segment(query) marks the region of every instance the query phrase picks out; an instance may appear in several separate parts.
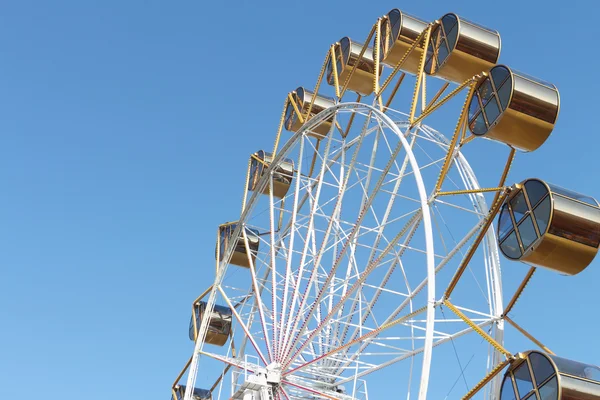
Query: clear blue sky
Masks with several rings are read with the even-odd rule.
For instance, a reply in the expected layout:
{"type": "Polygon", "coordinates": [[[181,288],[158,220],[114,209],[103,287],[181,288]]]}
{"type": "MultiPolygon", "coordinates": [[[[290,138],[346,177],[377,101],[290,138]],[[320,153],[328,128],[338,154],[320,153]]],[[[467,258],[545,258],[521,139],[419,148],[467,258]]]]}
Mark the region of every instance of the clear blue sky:
{"type": "MultiPolygon", "coordinates": [[[[0,18],[0,399],[44,396],[48,400],[84,397],[88,400],[168,398],[171,383],[192,350],[187,335],[190,301],[213,280],[214,234],[218,224],[238,217],[242,182],[248,155],[262,147],[270,148],[285,94],[301,84],[313,85],[328,45],[344,35],[364,39],[375,19],[396,6],[429,21],[451,11],[501,31],[503,42],[501,62],[555,83],[561,91],[562,109],[554,135],[539,151],[518,158],[510,181],[533,176],[600,198],[598,172],[599,130],[595,123],[600,82],[594,75],[599,56],[589,51],[597,34],[594,22],[600,7],[597,2],[507,1],[499,4],[477,1],[212,2],[196,1],[25,1],[3,2],[0,18]]],[[[560,277],[545,271],[536,276],[514,314],[558,354],[600,364],[597,336],[597,289],[600,278],[600,257],[587,271],[573,278],[560,277]]],[[[504,269],[525,268],[504,261],[504,269]]]]}

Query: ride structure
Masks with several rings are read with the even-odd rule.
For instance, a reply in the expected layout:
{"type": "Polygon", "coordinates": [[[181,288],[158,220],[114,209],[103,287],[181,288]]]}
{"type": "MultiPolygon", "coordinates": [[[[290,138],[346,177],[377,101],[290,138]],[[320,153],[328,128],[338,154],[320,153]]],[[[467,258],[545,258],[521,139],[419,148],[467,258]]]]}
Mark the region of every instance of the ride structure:
{"type": "Polygon", "coordinates": [[[236,399],[253,400],[290,399],[471,398],[477,395],[489,399],[600,399],[599,368],[558,357],[512,318],[511,311],[539,266],[566,275],[578,274],[592,262],[600,245],[600,205],[593,198],[532,178],[510,186],[506,181],[517,151],[524,153],[540,149],[555,127],[561,102],[556,86],[499,64],[501,34],[449,12],[431,24],[395,9],[377,20],[363,43],[345,37],[330,46],[313,90],[301,86],[286,95],[272,151],[260,150],[250,156],[243,187],[241,215],[217,228],[215,282],[193,301],[188,337],[195,343],[192,355],[171,387],[173,400],[236,399]],[[505,301],[499,254],[529,266],[516,290],[505,301]],[[535,344],[542,351],[511,352],[503,337],[508,326],[535,344]],[[448,137],[423,122],[454,122],[448,137]],[[283,144],[283,130],[291,132],[283,144]]]}

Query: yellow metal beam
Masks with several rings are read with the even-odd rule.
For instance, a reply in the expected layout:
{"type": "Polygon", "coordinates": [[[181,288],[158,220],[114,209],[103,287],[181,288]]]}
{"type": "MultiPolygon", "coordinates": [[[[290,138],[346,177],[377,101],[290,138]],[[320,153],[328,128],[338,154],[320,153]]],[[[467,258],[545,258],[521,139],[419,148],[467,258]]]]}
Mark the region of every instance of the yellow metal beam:
{"type": "MultiPolygon", "coordinates": [[[[473,85],[474,82],[476,82],[476,76],[467,80],[460,85],[447,95],[441,100],[428,106],[422,114],[417,117],[414,121],[411,121],[411,127],[415,126],[418,123],[428,116],[459,93],[468,86],[473,85]]],[[[468,109],[468,102],[467,107],[468,109]]]]}
{"type": "MultiPolygon", "coordinates": [[[[375,28],[376,30],[375,34],[374,51],[374,73],[373,88],[375,95],[379,90],[379,83],[380,51],[381,29],[381,18],[379,18],[375,24],[375,28]]],[[[368,47],[368,41],[364,44],[368,47]]]]}
{"type": "MultiPolygon", "coordinates": [[[[381,30],[381,24],[382,18],[379,18],[376,23],[376,28],[374,48],[374,72],[373,89],[381,111],[383,112],[383,103],[381,97],[376,95],[379,91],[379,82],[380,60],[380,52],[381,30]]],[[[365,45],[368,45],[368,41],[367,41],[365,45]]]]}
{"type": "Polygon", "coordinates": [[[305,121],[304,117],[300,111],[296,102],[295,102],[291,93],[288,93],[288,100],[292,105],[296,113],[301,124],[303,124],[305,121]]]}
{"type": "Polygon", "coordinates": [[[336,57],[335,50],[336,45],[335,44],[331,46],[330,51],[330,57],[334,79],[334,83],[336,96],[339,100],[341,97],[339,85],[339,77],[337,69],[336,57]]]}
{"type": "Polygon", "coordinates": [[[264,166],[268,168],[270,165],[265,161],[259,158],[257,154],[255,153],[254,152],[251,156],[251,159],[253,159],[264,165],[264,166]]]}
{"type": "Polygon", "coordinates": [[[514,358],[512,354],[493,338],[472,321],[449,301],[446,299],[442,302],[452,311],[468,325],[481,336],[489,343],[498,351],[503,354],[509,359],[513,359],[514,358]]]}
{"type": "Polygon", "coordinates": [[[191,356],[187,362],[184,367],[178,375],[174,382],[172,386],[172,390],[174,391],[179,381],[186,371],[191,363],[193,356],[191,356]]]}
{"type": "Polygon", "coordinates": [[[421,100],[421,113],[425,110],[427,102],[427,97],[426,95],[427,91],[427,87],[426,83],[427,79],[427,75],[423,73],[422,77],[422,81],[421,100]]]}
{"type": "MultiPolygon", "coordinates": [[[[462,276],[479,245],[484,238],[490,226],[499,210],[502,202],[498,201],[492,208],[488,214],[485,222],[473,244],[472,244],[452,279],[444,294],[444,299],[448,299],[462,276]]],[[[507,195],[507,191],[503,191],[501,197],[502,201],[507,195]]]]}
{"type": "Polygon", "coordinates": [[[336,118],[335,122],[335,126],[338,131],[343,138],[344,132],[344,131],[341,126],[337,120],[336,118]]]}
{"type": "Polygon", "coordinates": [[[325,73],[327,64],[330,58],[330,51],[328,51],[323,64],[313,92],[313,96],[307,110],[307,115],[310,115],[311,112],[314,104],[314,102],[319,91],[321,83],[325,73]]]}
{"type": "Polygon", "coordinates": [[[251,166],[251,159],[249,159],[248,163],[244,189],[243,194],[242,204],[241,211],[241,215],[244,212],[247,200],[249,182],[250,178],[251,166]]]}
{"type": "Polygon", "coordinates": [[[523,328],[516,323],[512,319],[505,315],[504,320],[508,322],[521,333],[546,352],[552,355],[556,354],[549,349],[549,348],[544,345],[523,328]]]}
{"type": "Polygon", "coordinates": [[[243,214],[247,200],[249,181],[250,181],[251,165],[252,159],[253,159],[260,163],[264,166],[268,168],[269,164],[263,160],[259,158],[256,154],[252,154],[248,163],[247,171],[246,175],[245,188],[243,194],[242,208],[241,211],[243,214]]]}
{"type": "Polygon", "coordinates": [[[317,140],[314,153],[312,158],[308,176],[311,178],[314,171],[314,169],[316,162],[321,141],[322,140],[317,140]]]}
{"type": "Polygon", "coordinates": [[[487,384],[500,372],[509,364],[510,364],[510,360],[505,360],[493,368],[483,379],[464,396],[461,400],[467,400],[472,398],[476,394],[487,384]]]}
{"type": "Polygon", "coordinates": [[[506,188],[504,187],[495,187],[493,188],[484,188],[469,190],[448,191],[444,192],[438,192],[436,196],[438,197],[443,196],[453,195],[468,194],[477,193],[494,192],[498,192],[506,188]]]}
{"type": "Polygon", "coordinates": [[[273,157],[275,157],[277,153],[281,134],[285,123],[285,116],[289,102],[289,98],[286,97],[286,99],[284,102],[283,110],[281,114],[279,125],[274,145],[272,155],[273,153],[273,157]]]}
{"type": "Polygon", "coordinates": [[[526,286],[528,284],[536,270],[536,267],[531,267],[523,280],[513,296],[506,307],[503,313],[503,316],[507,316],[514,306],[516,302],[519,298],[526,286]]]}
{"type": "Polygon", "coordinates": [[[393,89],[391,94],[386,102],[385,107],[383,111],[385,113],[390,105],[404,79],[406,75],[407,74],[403,72],[397,82],[393,89]]]}
{"type": "MultiPolygon", "coordinates": [[[[364,43],[360,53],[349,74],[346,78],[344,85],[340,93],[336,92],[337,97],[340,102],[347,89],[349,83],[355,71],[363,57],[374,34],[376,30],[377,24],[374,24],[367,38],[364,43]]],[[[335,58],[333,58],[332,63],[335,67],[335,58]]]]}
{"type": "Polygon", "coordinates": [[[474,87],[472,87],[468,94],[463,105],[458,121],[456,126],[450,143],[448,149],[445,159],[436,183],[435,190],[436,193],[440,191],[444,180],[449,170],[452,163],[452,159],[454,156],[457,142],[460,135],[461,131],[466,123],[466,119],[468,107],[468,104],[472,96],[474,91],[474,87]]]}
{"type": "Polygon", "coordinates": [[[194,341],[198,340],[197,339],[197,335],[198,331],[197,322],[195,316],[195,304],[201,300],[204,297],[212,290],[213,286],[212,284],[209,288],[204,291],[201,295],[196,298],[192,304],[192,318],[194,333],[194,341]]]}
{"type": "MultiPolygon", "coordinates": [[[[215,258],[216,262],[215,267],[216,274],[218,275],[218,270],[220,262],[221,247],[221,243],[220,236],[221,225],[217,228],[216,243],[216,251],[215,258]]],[[[205,296],[206,291],[200,296],[201,297],[205,296]]],[[[210,288],[212,290],[213,286],[212,284],[210,288]]]]}
{"type": "Polygon", "coordinates": [[[463,146],[467,144],[473,140],[477,138],[477,136],[472,134],[468,135],[470,136],[463,136],[463,140],[460,142],[460,146],[463,146]]]}
{"type": "Polygon", "coordinates": [[[192,306],[202,299],[203,298],[213,289],[213,285],[209,286],[202,294],[197,297],[192,304],[192,306]]]}
{"type": "Polygon", "coordinates": [[[408,58],[408,57],[414,50],[422,41],[424,36],[425,36],[426,32],[430,32],[433,25],[429,24],[418,36],[415,40],[411,46],[405,53],[388,77],[376,95],[379,96],[383,93],[392,80],[408,58]]]}
{"type": "MultiPolygon", "coordinates": [[[[499,182],[498,186],[504,186],[509,172],[513,162],[516,154],[516,150],[512,147],[509,155],[499,182]]],[[[497,193],[492,203],[493,205],[498,200],[499,194],[500,193],[497,193]]]]}
{"type": "Polygon", "coordinates": [[[423,52],[421,55],[420,60],[419,66],[416,77],[416,82],[410,111],[409,122],[411,123],[411,127],[414,126],[413,122],[415,117],[416,110],[419,99],[419,92],[421,84],[423,79],[426,56],[429,44],[432,27],[431,28],[431,24],[427,29],[425,33],[425,42],[423,52]]]}
{"type": "MultiPolygon", "coordinates": [[[[347,126],[345,131],[344,132],[342,137],[345,138],[346,138],[353,124],[356,113],[351,113],[351,115],[347,126]]],[[[358,93],[356,102],[359,103],[361,102],[362,96],[359,94],[358,93]]]]}
{"type": "Polygon", "coordinates": [[[436,94],[426,106],[425,109],[426,110],[439,99],[444,92],[447,88],[449,86],[449,82],[445,82],[444,84],[439,90],[436,94]]]}
{"type": "Polygon", "coordinates": [[[209,390],[211,393],[211,395],[213,391],[218,385],[224,376],[229,370],[231,368],[231,364],[227,364],[224,369],[223,373],[217,378],[215,382],[209,390]]]}
{"type": "Polygon", "coordinates": [[[281,204],[278,221],[277,231],[280,231],[281,229],[284,215],[285,205],[285,197],[281,200],[281,204]]]}

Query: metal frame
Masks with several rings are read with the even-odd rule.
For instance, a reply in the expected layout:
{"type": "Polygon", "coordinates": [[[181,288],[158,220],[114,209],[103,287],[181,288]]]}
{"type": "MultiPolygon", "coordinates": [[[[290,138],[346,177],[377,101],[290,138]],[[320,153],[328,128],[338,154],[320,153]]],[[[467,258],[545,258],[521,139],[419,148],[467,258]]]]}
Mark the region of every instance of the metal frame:
{"type": "MultiPolygon", "coordinates": [[[[434,283],[436,273],[440,270],[443,265],[436,266],[434,259],[435,252],[433,250],[433,230],[431,216],[428,222],[424,215],[430,213],[421,211],[422,215],[418,218],[419,222],[424,224],[427,244],[432,247],[426,251],[428,261],[427,277],[418,288],[428,287],[428,298],[431,299],[424,308],[426,312],[425,326],[421,328],[415,325],[411,328],[419,330],[423,329],[426,338],[423,347],[412,355],[424,354],[425,362],[422,363],[419,393],[419,398],[425,398],[427,391],[427,381],[431,360],[431,354],[434,346],[448,341],[448,338],[436,342],[435,335],[435,310],[438,304],[435,298],[435,288],[434,283]]],[[[396,153],[402,149],[410,149],[412,146],[404,136],[410,137],[411,131],[401,131],[396,123],[385,112],[385,114],[375,107],[367,106],[363,104],[340,104],[312,119],[303,129],[309,130],[311,124],[317,124],[323,119],[328,118],[332,115],[338,115],[345,112],[350,113],[354,116],[360,115],[364,118],[367,114],[372,121],[376,121],[395,135],[399,142],[396,153]]],[[[279,347],[272,345],[273,354],[264,355],[263,364],[285,360],[279,357],[292,356],[291,358],[301,358],[303,351],[312,346],[311,339],[305,341],[303,345],[297,341],[304,329],[302,321],[296,318],[295,325],[299,330],[294,339],[290,336],[291,330],[287,334],[285,330],[280,332],[282,337],[274,336],[272,339],[268,333],[263,337],[276,340],[280,343],[279,347]],[[288,351],[296,346],[299,346],[295,352],[288,351]]],[[[258,185],[247,204],[240,220],[238,230],[245,224],[244,220],[253,209],[260,199],[259,193],[265,185],[272,185],[269,179],[265,178],[258,185]]],[[[306,148],[310,141],[305,134],[305,132],[297,132],[294,136],[280,151],[273,163],[276,164],[278,158],[286,156],[286,153],[293,144],[299,142],[306,148]]],[[[367,338],[374,336],[378,336],[378,333],[386,330],[407,319],[407,317],[400,317],[387,322],[383,321],[377,334],[373,333],[368,333],[362,336],[356,336],[351,343],[358,343],[367,338]]],[[[420,193],[421,210],[425,209],[429,211],[429,206],[432,198],[430,193],[426,192],[425,185],[422,179],[417,181],[417,186],[420,193]]],[[[313,181],[315,185],[308,201],[313,201],[313,207],[309,215],[313,215],[318,212],[317,203],[319,188],[323,187],[323,182],[317,179],[313,181]]],[[[416,169],[415,175],[418,175],[421,168],[411,150],[409,150],[406,155],[405,163],[416,169]]],[[[293,198],[293,205],[292,210],[297,210],[300,199],[298,197],[298,191],[304,183],[302,183],[302,179],[298,179],[294,184],[295,186],[294,193],[289,195],[293,198]]],[[[251,265],[250,270],[252,273],[252,286],[255,292],[261,289],[261,287],[268,288],[256,278],[257,272],[255,266],[251,265]]],[[[335,307],[329,310],[328,315],[321,315],[322,322],[321,326],[326,326],[328,321],[335,320],[334,315],[341,309],[335,307]]],[[[233,300],[226,294],[227,288],[218,282],[214,282],[220,294],[230,306],[233,305],[233,300]]],[[[405,230],[394,239],[393,243],[400,243],[400,239],[408,235],[409,239],[415,234],[411,227],[412,225],[408,224],[405,230]]],[[[291,369],[288,375],[293,375],[293,372],[300,371],[308,368],[319,360],[313,360],[312,362],[304,365],[297,365],[291,369]]],[[[265,313],[262,313],[261,320],[262,329],[266,332],[271,330],[273,335],[277,335],[277,330],[269,328],[269,322],[265,322],[265,313]]],[[[459,193],[475,196],[477,199],[482,197],[477,195],[485,191],[485,189],[468,189],[459,193]]],[[[352,346],[347,344],[340,346],[334,351],[331,351],[321,358],[331,357],[335,353],[340,353],[352,346]]],[[[356,289],[349,288],[346,297],[347,301],[352,301],[352,295],[356,293],[360,294],[357,286],[361,284],[359,280],[354,286],[356,289]]],[[[240,323],[237,328],[242,327],[246,337],[251,340],[253,335],[246,324],[240,323]]],[[[274,274],[270,274],[273,285],[269,288],[278,287],[281,276],[274,274]]],[[[331,150],[332,137],[329,136],[324,140],[325,144],[325,151],[331,150]]],[[[347,243],[346,252],[351,253],[355,251],[352,247],[352,240],[345,238],[347,243]]],[[[282,299],[278,296],[273,299],[274,309],[279,309],[282,299]]],[[[281,228],[283,232],[288,228],[288,234],[293,235],[298,233],[297,229],[286,227],[285,225],[281,228]]],[[[327,169],[327,163],[322,162],[320,166],[320,171],[317,176],[322,175],[327,169]]],[[[281,280],[290,286],[284,291],[292,290],[294,283],[288,280],[281,280]]],[[[476,330],[470,328],[465,331],[457,332],[457,337],[476,330]]],[[[426,134],[430,136],[434,139],[439,139],[440,135],[436,136],[431,133],[435,131],[428,131],[421,134],[426,134]]],[[[348,326],[339,325],[339,321],[337,322],[339,332],[344,332],[348,326]]],[[[395,163],[394,161],[396,157],[391,155],[388,169],[392,167],[395,163]]],[[[447,148],[449,143],[446,141],[439,144],[440,147],[447,148]]],[[[313,330],[311,336],[317,340],[318,331],[313,330]]],[[[260,344],[254,342],[252,346],[259,352],[260,344]]],[[[272,196],[269,196],[271,205],[268,207],[273,211],[275,208],[272,202],[272,196]]],[[[258,305],[257,309],[262,310],[267,307],[264,303],[258,305]]],[[[227,266],[225,263],[218,268],[222,271],[227,270],[227,266]]],[[[366,197],[367,202],[363,204],[364,210],[369,208],[369,202],[366,197]]],[[[387,246],[388,252],[394,251],[393,246],[387,246]]],[[[365,376],[365,372],[359,372],[356,377],[365,376]]],[[[399,362],[408,357],[398,357],[401,358],[393,363],[399,362]]],[[[271,236],[272,243],[276,243],[278,240],[271,236]]],[[[421,289],[415,290],[414,296],[417,296],[421,289]]],[[[276,255],[270,254],[271,260],[276,259],[276,255]]],[[[288,298],[287,302],[301,301],[288,298]]],[[[468,175],[472,175],[472,171],[464,170],[468,175]]],[[[287,324],[286,326],[293,328],[295,324],[287,324]]],[[[275,246],[271,246],[272,253],[276,250],[275,246]]],[[[239,315],[239,320],[243,321],[243,316],[239,315]]],[[[483,323],[489,323],[493,320],[496,321],[495,318],[483,323]]],[[[288,318],[282,313],[281,315],[283,319],[288,318]]],[[[298,166],[298,171],[302,170],[302,166],[298,166]]],[[[489,246],[493,247],[493,242],[489,242],[489,246]]],[[[350,137],[344,140],[353,141],[350,137]]],[[[344,304],[343,299],[338,305],[344,304]]],[[[360,227],[360,221],[355,225],[360,227]]],[[[415,133],[413,140],[418,136],[415,133]]],[[[226,251],[225,260],[228,257],[226,251]]],[[[199,349],[197,354],[203,351],[199,349]]],[[[461,162],[466,163],[463,158],[461,162]]],[[[283,311],[287,308],[281,307],[283,311]]],[[[265,176],[269,175],[268,170],[265,176]]],[[[368,271],[364,276],[368,276],[368,271]]],[[[258,301],[260,297],[255,297],[258,301]]],[[[412,317],[412,313],[407,314],[412,317]]],[[[354,362],[350,358],[349,362],[354,362]]],[[[232,233],[235,237],[236,232],[232,233]]],[[[340,367],[345,368],[342,364],[340,367]]],[[[343,175],[341,178],[343,183],[343,175]]]]}
{"type": "MultiPolygon", "coordinates": [[[[499,389],[498,373],[515,357],[503,347],[504,318],[532,341],[540,343],[507,316],[534,272],[529,273],[505,310],[502,304],[502,289],[495,233],[491,223],[507,193],[505,182],[516,152],[512,147],[497,187],[481,188],[461,149],[475,137],[466,137],[468,106],[476,85],[484,73],[469,78],[444,96],[449,84],[443,85],[428,103],[426,93],[425,59],[431,32],[440,22],[434,22],[427,26],[381,85],[379,81],[381,30],[382,17],[373,26],[354,66],[344,81],[340,82],[336,64],[336,43],[329,48],[315,86],[313,99],[318,95],[328,62],[332,60],[334,88],[338,104],[312,117],[280,148],[281,133],[288,103],[301,115],[292,95],[286,98],[273,150],[273,161],[249,198],[245,191],[242,212],[233,237],[242,237],[248,247],[245,226],[255,226],[260,218],[260,204],[265,205],[263,244],[256,260],[248,253],[247,290],[241,295],[226,261],[231,257],[235,241],[231,241],[218,268],[205,310],[212,309],[218,295],[234,310],[237,335],[242,343],[236,356],[213,354],[203,350],[208,320],[205,312],[190,364],[185,400],[189,400],[198,374],[200,355],[225,363],[222,377],[232,368],[254,373],[263,367],[272,372],[281,368],[280,384],[274,387],[273,399],[293,399],[302,391],[333,399],[351,398],[322,382],[337,377],[337,384],[352,384],[352,396],[362,393],[368,399],[365,377],[410,359],[410,377],[416,356],[422,357],[418,399],[426,400],[434,348],[474,332],[489,342],[492,350],[488,362],[488,373],[464,398],[470,398],[484,387],[499,389]],[[470,309],[450,300],[478,248],[483,249],[488,298],[487,310],[470,309]],[[445,255],[437,254],[434,235],[439,233],[435,216],[439,205],[477,215],[477,222],[445,255]],[[363,104],[359,94],[356,102],[342,102],[350,80],[372,39],[374,43],[373,105],[363,104]],[[407,74],[402,73],[383,105],[383,95],[408,57],[418,47],[422,49],[409,115],[401,114],[390,107],[407,74]],[[423,124],[424,119],[468,89],[452,138],[448,139],[423,124]],[[296,175],[285,201],[278,202],[273,195],[272,168],[293,150],[298,156],[296,175]],[[464,255],[441,300],[435,297],[435,278],[474,237],[469,251],[464,255]],[[407,277],[403,259],[412,252],[425,256],[426,274],[415,286],[407,277]],[[428,163],[419,162],[416,152],[421,140],[436,143],[445,155],[428,163]],[[391,295],[405,299],[382,321],[374,313],[379,297],[391,295]],[[462,330],[450,331],[436,314],[444,304],[460,318],[449,322],[464,324],[462,330]],[[399,328],[408,329],[413,340],[410,349],[400,349],[387,334],[399,328]],[[382,219],[378,221],[373,198],[369,193],[389,193],[392,197],[382,219]],[[341,218],[347,207],[344,195],[351,191],[356,192],[357,217],[352,221],[341,218]],[[358,263],[357,258],[366,233],[377,235],[366,262],[358,263]],[[413,200],[416,208],[409,213],[390,217],[395,201],[413,200]],[[321,138],[311,137],[309,131],[328,118],[334,121],[329,134],[321,138]],[[356,160],[360,147],[367,137],[374,138],[371,160],[356,160]],[[400,196],[400,182],[412,173],[416,197],[400,196]],[[421,173],[433,165],[441,167],[435,185],[428,188],[421,173]],[[406,292],[391,289],[390,278],[394,270],[402,271],[406,292]],[[397,220],[407,221],[392,238],[382,234],[384,227],[397,220]],[[442,190],[451,172],[460,179],[458,190],[442,190]],[[473,203],[471,210],[453,203],[452,199],[466,196],[473,203]],[[370,280],[382,266],[386,271],[379,285],[373,285],[370,280]],[[375,365],[366,360],[372,354],[386,355],[387,360],[375,365]],[[496,192],[489,210],[484,195],[488,192],[496,192]],[[326,255],[336,255],[329,268],[322,267],[326,255]],[[365,233],[366,222],[374,220],[380,225],[365,233]],[[242,358],[254,354],[261,362],[253,364],[242,358]],[[388,151],[382,156],[377,152],[384,142],[388,151]],[[414,245],[416,232],[421,236],[421,245],[414,245]],[[365,119],[361,129],[355,126],[356,119],[365,119]],[[337,273],[345,270],[347,279],[340,280],[337,273]],[[422,307],[415,309],[417,300],[422,307]]],[[[235,377],[233,387],[243,387],[235,377]]]]}

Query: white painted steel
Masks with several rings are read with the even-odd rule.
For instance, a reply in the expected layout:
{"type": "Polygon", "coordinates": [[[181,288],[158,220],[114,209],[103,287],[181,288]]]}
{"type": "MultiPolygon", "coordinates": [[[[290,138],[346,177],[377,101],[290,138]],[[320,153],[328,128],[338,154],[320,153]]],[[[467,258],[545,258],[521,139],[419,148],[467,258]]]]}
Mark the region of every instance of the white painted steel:
{"type": "MultiPolygon", "coordinates": [[[[292,205],[288,222],[278,230],[276,221],[281,210],[272,195],[267,195],[269,227],[260,244],[269,248],[250,268],[246,297],[236,296],[238,288],[223,281],[229,268],[238,268],[221,261],[218,267],[213,289],[209,294],[206,310],[211,311],[218,297],[234,310],[234,328],[243,338],[237,357],[243,356],[247,339],[265,365],[274,362],[283,364],[283,387],[275,398],[297,399],[303,391],[321,399],[319,393],[337,399],[330,382],[352,385],[352,396],[368,398],[367,383],[363,378],[410,358],[410,376],[416,359],[420,356],[419,400],[427,399],[434,348],[473,331],[469,328],[449,333],[436,328],[436,322],[457,323],[457,319],[437,320],[436,276],[473,237],[481,226],[488,207],[482,194],[469,194],[473,209],[437,199],[429,192],[421,171],[439,163],[440,159],[420,165],[413,150],[417,137],[447,149],[449,141],[436,131],[425,126],[415,127],[419,134],[406,130],[406,122],[394,121],[389,115],[402,116],[396,112],[386,114],[374,107],[359,103],[343,103],[330,108],[313,118],[291,137],[271,163],[276,166],[292,148],[298,147],[297,171],[304,171],[304,163],[310,164],[308,144],[322,157],[316,177],[332,176],[332,182],[296,177],[287,197],[292,205]],[[468,212],[478,217],[479,221],[444,257],[436,254],[431,207],[437,204],[451,206],[459,212],[468,212]],[[411,311],[426,306],[425,318],[405,321],[410,328],[412,349],[398,348],[395,337],[381,338],[379,342],[362,341],[358,350],[349,351],[350,347],[333,351],[396,319],[406,307],[411,311]],[[321,122],[353,112],[367,121],[359,135],[334,143],[334,126],[317,151],[305,134],[321,122]],[[400,216],[391,214],[395,199],[402,198],[398,190],[408,174],[417,194],[414,200],[416,209],[400,216]],[[403,258],[404,251],[421,251],[425,258],[425,277],[418,285],[410,284],[403,258]],[[351,190],[360,190],[359,209],[365,211],[357,217],[352,228],[343,229],[347,221],[341,219],[344,194],[351,190]],[[383,319],[378,321],[373,309],[382,293],[405,299],[383,319]],[[377,235],[366,262],[358,260],[358,248],[365,245],[358,239],[360,230],[377,235]],[[374,205],[375,194],[391,183],[385,181],[391,169],[398,170],[387,205],[374,205]],[[371,270],[391,254],[395,261],[380,266],[387,268],[380,286],[365,283],[371,270]],[[391,240],[383,234],[385,226],[395,219],[409,218],[408,224],[391,240]],[[364,137],[375,135],[373,149],[367,163],[363,163],[357,159],[364,137]],[[395,269],[401,270],[406,291],[387,289],[386,284],[395,269]],[[361,224],[370,212],[379,226],[370,231],[361,224]],[[320,269],[325,256],[338,254],[330,270],[320,269]],[[419,230],[424,244],[420,249],[411,245],[412,237],[419,230]],[[322,198],[322,191],[335,187],[338,193],[335,199],[322,198]],[[383,168],[378,150],[386,144],[389,154],[380,156],[389,158],[383,168]],[[298,242],[302,245],[297,266],[292,257],[298,242]],[[315,225],[316,218],[325,218],[328,222],[325,230],[315,225]],[[367,174],[355,183],[349,178],[359,170],[367,174]],[[427,286],[425,304],[413,303],[427,286]],[[312,265],[313,269],[302,292],[306,269],[312,265]],[[277,258],[286,260],[283,272],[276,267],[277,258]],[[365,288],[376,291],[372,298],[364,297],[365,288]],[[354,149],[350,162],[345,159],[347,149],[354,149]],[[270,293],[271,305],[264,301],[264,290],[270,293]],[[399,141],[394,148],[387,140],[393,137],[399,141]],[[261,330],[253,330],[255,314],[261,330]],[[375,206],[385,211],[378,220],[375,206]],[[405,155],[401,163],[396,159],[403,151],[405,155]],[[340,168],[336,174],[330,169],[336,165],[340,168]],[[345,279],[336,276],[338,267],[345,279]],[[374,174],[381,176],[373,186],[374,174]],[[376,122],[375,126],[367,129],[369,122],[376,122]],[[258,279],[258,268],[265,274],[258,279]],[[308,216],[298,212],[309,209],[308,216]],[[366,350],[375,345],[379,351],[366,350]],[[347,263],[342,265],[342,257],[347,257],[347,263]],[[424,345],[415,349],[417,341],[424,345]]],[[[484,260],[487,296],[490,300],[487,310],[458,307],[472,314],[474,321],[483,327],[492,327],[492,336],[502,343],[502,294],[499,260],[494,231],[491,227],[486,235],[484,260]]],[[[244,226],[250,224],[265,187],[273,188],[273,166],[270,166],[250,197],[233,235],[249,242],[244,226]]],[[[210,312],[205,312],[188,374],[185,400],[190,400],[199,373],[200,355],[207,355],[204,346],[210,312]]],[[[460,177],[462,189],[479,189],[479,182],[461,151],[456,151],[453,163],[460,177]]],[[[244,368],[241,361],[210,356],[236,368],[244,368]]],[[[230,241],[223,260],[228,260],[234,250],[235,241],[230,241]]],[[[496,364],[500,355],[495,351],[488,366],[496,364]]],[[[349,398],[340,392],[339,398],[349,398]]]]}

